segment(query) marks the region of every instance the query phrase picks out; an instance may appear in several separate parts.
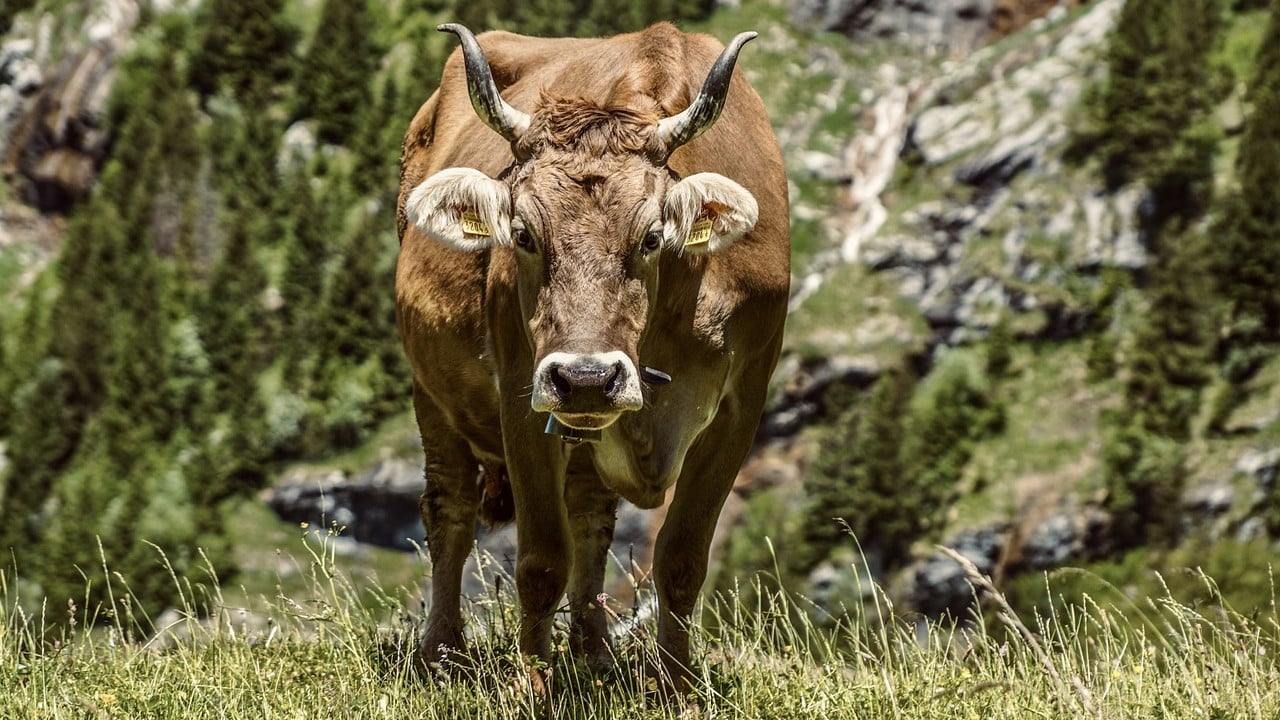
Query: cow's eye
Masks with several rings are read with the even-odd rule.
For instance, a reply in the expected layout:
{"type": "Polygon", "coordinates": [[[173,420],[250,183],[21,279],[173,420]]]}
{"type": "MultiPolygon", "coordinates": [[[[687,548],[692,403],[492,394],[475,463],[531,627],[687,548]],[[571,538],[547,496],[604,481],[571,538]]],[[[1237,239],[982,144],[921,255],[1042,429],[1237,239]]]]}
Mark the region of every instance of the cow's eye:
{"type": "Polygon", "coordinates": [[[513,237],[513,241],[516,246],[521,249],[532,253],[535,249],[534,243],[530,234],[527,230],[521,227],[512,228],[513,237]]]}
{"type": "Polygon", "coordinates": [[[654,230],[647,233],[641,243],[641,249],[644,254],[649,254],[658,250],[662,247],[663,237],[660,230],[654,230]]]}

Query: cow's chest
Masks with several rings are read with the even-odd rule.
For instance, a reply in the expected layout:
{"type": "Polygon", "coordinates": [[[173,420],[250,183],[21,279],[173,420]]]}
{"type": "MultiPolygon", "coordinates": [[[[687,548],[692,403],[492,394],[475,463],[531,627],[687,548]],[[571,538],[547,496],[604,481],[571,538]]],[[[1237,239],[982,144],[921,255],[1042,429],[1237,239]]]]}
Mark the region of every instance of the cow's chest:
{"type": "Polygon", "coordinates": [[[653,508],[662,504],[668,491],[679,477],[692,444],[713,419],[717,403],[712,396],[696,402],[683,403],[658,400],[644,411],[624,417],[604,431],[599,441],[579,448],[591,453],[594,464],[603,484],[639,508],[653,508]]]}

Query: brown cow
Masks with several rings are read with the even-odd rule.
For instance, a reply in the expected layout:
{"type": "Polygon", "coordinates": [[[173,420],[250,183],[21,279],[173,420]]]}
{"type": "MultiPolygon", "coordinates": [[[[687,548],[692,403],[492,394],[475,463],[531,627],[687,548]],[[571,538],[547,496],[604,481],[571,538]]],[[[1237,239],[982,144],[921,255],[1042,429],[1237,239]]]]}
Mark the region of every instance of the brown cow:
{"type": "Polygon", "coordinates": [[[658,24],[644,31],[605,39],[542,39],[492,31],[477,39],[461,25],[442,25],[463,41],[444,67],[440,88],[421,107],[405,136],[399,209],[400,251],[396,281],[399,327],[414,377],[414,403],[427,460],[422,511],[433,568],[432,603],[418,654],[427,663],[463,646],[459,583],[480,508],[490,520],[503,497],[513,499],[518,541],[516,580],[521,612],[520,649],[528,659],[550,660],[553,613],[568,589],[572,646],[598,670],[613,664],[604,611],[598,604],[619,495],[642,508],[657,508],[674,486],[674,495],[653,554],[659,609],[659,642],[666,671],[685,687],[689,654],[687,624],[706,574],[709,546],[720,510],[752,442],[780,346],[789,286],[788,188],[778,147],[760,98],[734,68],[738,51],[755,33],[742,33],[725,50],[713,38],[658,24]]]}

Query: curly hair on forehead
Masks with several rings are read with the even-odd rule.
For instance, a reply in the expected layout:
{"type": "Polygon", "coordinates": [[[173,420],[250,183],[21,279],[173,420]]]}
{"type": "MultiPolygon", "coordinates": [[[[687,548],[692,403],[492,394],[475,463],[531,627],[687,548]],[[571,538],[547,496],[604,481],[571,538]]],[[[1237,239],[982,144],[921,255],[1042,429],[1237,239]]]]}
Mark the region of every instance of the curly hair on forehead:
{"type": "Polygon", "coordinates": [[[654,128],[660,118],[655,108],[628,106],[604,106],[586,98],[555,97],[544,94],[539,108],[534,113],[530,132],[520,141],[539,149],[549,148],[581,151],[594,155],[646,152],[654,139],[654,128]]]}

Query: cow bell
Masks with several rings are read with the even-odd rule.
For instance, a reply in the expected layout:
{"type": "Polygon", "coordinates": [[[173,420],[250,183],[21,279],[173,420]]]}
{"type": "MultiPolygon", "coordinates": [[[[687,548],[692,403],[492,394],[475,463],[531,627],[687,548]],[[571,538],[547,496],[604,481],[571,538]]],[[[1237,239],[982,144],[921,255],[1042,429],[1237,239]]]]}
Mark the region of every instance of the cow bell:
{"type": "Polygon", "coordinates": [[[545,434],[559,436],[564,442],[575,445],[584,442],[595,442],[601,439],[603,433],[599,430],[590,430],[574,428],[564,424],[553,415],[549,415],[544,431],[545,434]]]}

